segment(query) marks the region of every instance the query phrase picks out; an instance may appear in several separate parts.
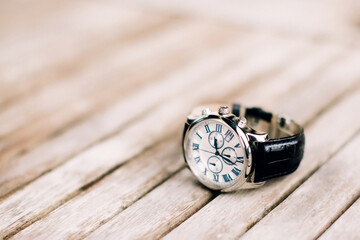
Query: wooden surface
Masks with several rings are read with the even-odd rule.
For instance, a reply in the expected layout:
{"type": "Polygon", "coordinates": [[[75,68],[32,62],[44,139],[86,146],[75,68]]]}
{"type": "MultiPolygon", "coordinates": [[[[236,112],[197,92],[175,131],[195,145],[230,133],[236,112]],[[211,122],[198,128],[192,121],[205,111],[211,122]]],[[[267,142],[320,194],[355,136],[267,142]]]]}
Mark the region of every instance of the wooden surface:
{"type": "Polygon", "coordinates": [[[83,0],[54,2],[37,0],[31,2],[19,1],[0,2],[0,239],[239,239],[360,239],[360,155],[358,149],[360,142],[360,4],[355,1],[240,1],[226,0],[189,1],[142,0],[106,1],[83,0]],[[185,166],[181,150],[181,134],[186,115],[197,103],[218,102],[239,102],[249,106],[261,106],[271,111],[286,114],[305,126],[306,142],[304,159],[296,172],[288,176],[268,181],[262,188],[223,194],[212,192],[200,185],[185,166]]]}

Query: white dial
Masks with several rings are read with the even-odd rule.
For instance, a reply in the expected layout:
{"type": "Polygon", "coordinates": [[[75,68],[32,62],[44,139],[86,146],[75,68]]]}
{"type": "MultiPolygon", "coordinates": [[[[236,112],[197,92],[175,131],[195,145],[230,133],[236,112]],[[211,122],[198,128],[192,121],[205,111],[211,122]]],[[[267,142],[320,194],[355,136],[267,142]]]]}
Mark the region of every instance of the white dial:
{"type": "Polygon", "coordinates": [[[216,189],[222,189],[230,187],[237,183],[243,174],[244,168],[244,155],[245,153],[241,139],[233,129],[223,121],[215,119],[208,119],[200,122],[193,126],[187,135],[186,143],[186,159],[192,171],[202,183],[209,187],[216,189]]]}

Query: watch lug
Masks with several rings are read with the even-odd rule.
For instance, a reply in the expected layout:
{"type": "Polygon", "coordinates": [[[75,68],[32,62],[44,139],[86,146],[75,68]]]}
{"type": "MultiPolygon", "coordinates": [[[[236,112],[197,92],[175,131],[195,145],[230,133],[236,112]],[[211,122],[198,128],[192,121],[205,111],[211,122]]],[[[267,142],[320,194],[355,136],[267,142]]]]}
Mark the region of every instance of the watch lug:
{"type": "Polygon", "coordinates": [[[253,182],[252,177],[251,177],[249,178],[248,178],[246,182],[239,188],[242,189],[251,189],[260,187],[264,185],[265,184],[265,180],[264,182],[253,182]]]}
{"type": "Polygon", "coordinates": [[[197,118],[188,117],[186,121],[185,126],[187,129],[196,119],[197,118]]]}
{"type": "Polygon", "coordinates": [[[245,134],[249,137],[250,141],[264,142],[268,140],[269,138],[267,133],[262,133],[252,132],[248,132],[245,134]]]}

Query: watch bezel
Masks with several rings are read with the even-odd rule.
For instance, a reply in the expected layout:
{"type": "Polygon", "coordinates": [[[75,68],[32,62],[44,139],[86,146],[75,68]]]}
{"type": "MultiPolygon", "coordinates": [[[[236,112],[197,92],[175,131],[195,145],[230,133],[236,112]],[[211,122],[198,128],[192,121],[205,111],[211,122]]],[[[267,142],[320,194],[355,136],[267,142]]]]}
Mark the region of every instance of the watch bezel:
{"type": "Polygon", "coordinates": [[[194,119],[192,116],[188,117],[188,121],[185,125],[182,144],[185,162],[186,162],[189,168],[192,173],[198,180],[200,182],[207,187],[213,190],[219,190],[223,192],[227,192],[236,190],[240,189],[242,185],[246,182],[249,176],[250,171],[252,163],[252,157],[251,150],[248,137],[245,133],[234,121],[235,116],[231,114],[225,117],[218,114],[211,113],[211,114],[205,116],[201,116],[194,119]],[[187,161],[187,150],[186,144],[188,135],[192,128],[206,120],[215,120],[220,121],[232,128],[238,136],[241,142],[241,144],[244,149],[245,154],[244,159],[243,172],[240,177],[234,185],[224,188],[217,188],[213,186],[208,184],[202,180],[198,173],[194,172],[189,165],[187,161]]]}

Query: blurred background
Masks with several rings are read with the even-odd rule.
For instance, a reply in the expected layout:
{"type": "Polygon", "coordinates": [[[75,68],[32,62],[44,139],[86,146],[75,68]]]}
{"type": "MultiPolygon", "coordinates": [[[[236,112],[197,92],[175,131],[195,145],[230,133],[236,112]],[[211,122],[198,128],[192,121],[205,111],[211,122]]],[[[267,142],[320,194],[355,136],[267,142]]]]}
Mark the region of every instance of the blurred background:
{"type": "MultiPolygon", "coordinates": [[[[68,0],[58,1],[36,0],[0,1],[0,199],[7,197],[67,162],[77,159],[81,167],[100,158],[103,162],[87,172],[74,189],[80,188],[94,180],[88,176],[99,176],[122,163],[117,154],[125,154],[124,159],[130,159],[154,144],[172,136],[181,136],[182,127],[187,114],[196,104],[211,102],[239,102],[247,105],[264,107],[272,111],[283,112],[306,126],[317,116],[333,106],[344,97],[353,94],[360,85],[360,2],[355,0],[272,1],[256,0],[201,0],[197,1],[133,0],[116,1],[112,0],[68,0]],[[93,146],[102,146],[104,140],[108,145],[97,152],[91,151],[93,146]],[[80,160],[74,156],[84,152],[88,154],[80,160]],[[126,142],[124,149],[119,145],[126,142]]],[[[358,110],[360,106],[355,101],[352,106],[358,110]]],[[[354,111],[355,118],[359,117],[358,111],[354,111]]]]}

